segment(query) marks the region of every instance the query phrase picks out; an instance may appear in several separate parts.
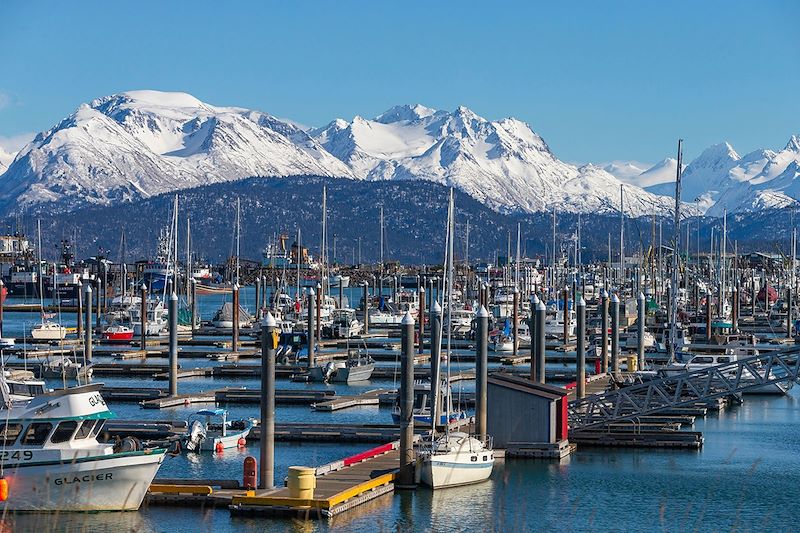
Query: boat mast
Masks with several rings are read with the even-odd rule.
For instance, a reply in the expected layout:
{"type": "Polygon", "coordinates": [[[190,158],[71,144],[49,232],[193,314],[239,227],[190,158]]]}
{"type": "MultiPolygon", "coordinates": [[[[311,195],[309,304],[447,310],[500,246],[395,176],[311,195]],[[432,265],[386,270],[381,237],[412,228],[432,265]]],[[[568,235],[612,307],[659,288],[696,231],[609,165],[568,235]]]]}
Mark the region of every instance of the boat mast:
{"type": "Polygon", "coordinates": [[[381,204],[380,211],[380,296],[382,296],[383,289],[384,267],[384,214],[383,207],[381,204]]]}
{"type": "Polygon", "coordinates": [[[300,285],[301,255],[301,231],[298,226],[297,233],[296,260],[297,262],[297,276],[296,299],[299,300],[300,298],[300,285]]]}
{"type": "Polygon", "coordinates": [[[519,272],[520,254],[521,226],[518,221],[517,228],[516,256],[515,261],[515,288],[519,291],[519,272]]]}
{"type": "MultiPolygon", "coordinates": [[[[38,260],[38,269],[37,267],[39,282],[40,312],[42,325],[44,323],[43,289],[42,255],[41,228],[40,219],[37,218],[38,260]]],[[[91,302],[87,302],[85,305],[92,306],[91,302]]],[[[55,270],[54,272],[54,283],[55,281],[55,270]]]]}
{"type": "Polygon", "coordinates": [[[623,184],[620,184],[620,273],[619,271],[620,279],[620,292],[624,289],[624,218],[624,207],[623,188],[623,184]]]}
{"type": "Polygon", "coordinates": [[[727,230],[727,209],[725,209],[723,216],[723,233],[721,245],[720,289],[719,306],[719,311],[724,319],[724,314],[726,298],[726,252],[727,230]]]}
{"type": "Polygon", "coordinates": [[[236,243],[235,284],[239,285],[240,261],[239,257],[240,253],[240,198],[237,197],[236,227],[236,243]]]}
{"type": "Polygon", "coordinates": [[[191,296],[190,283],[192,279],[192,267],[190,242],[190,219],[187,215],[186,236],[186,276],[185,285],[187,302],[191,302],[191,296]]]}
{"type": "MultiPolygon", "coordinates": [[[[454,203],[453,190],[451,187],[450,192],[448,215],[448,250],[446,254],[448,258],[447,271],[447,284],[446,289],[447,293],[447,320],[443,323],[448,324],[447,333],[447,365],[446,369],[448,398],[452,399],[452,393],[450,389],[451,360],[452,356],[451,349],[452,317],[452,296],[454,261],[453,263],[454,217],[454,203]]],[[[450,400],[446,404],[446,433],[449,437],[450,400]]]]}
{"type": "Polygon", "coordinates": [[[671,305],[670,338],[668,351],[670,361],[673,361],[675,357],[675,345],[677,338],[677,315],[678,273],[678,248],[680,236],[680,212],[681,190],[682,164],[682,139],[678,139],[678,150],[675,193],[674,228],[674,241],[672,261],[672,273],[670,307],[671,305]]]}

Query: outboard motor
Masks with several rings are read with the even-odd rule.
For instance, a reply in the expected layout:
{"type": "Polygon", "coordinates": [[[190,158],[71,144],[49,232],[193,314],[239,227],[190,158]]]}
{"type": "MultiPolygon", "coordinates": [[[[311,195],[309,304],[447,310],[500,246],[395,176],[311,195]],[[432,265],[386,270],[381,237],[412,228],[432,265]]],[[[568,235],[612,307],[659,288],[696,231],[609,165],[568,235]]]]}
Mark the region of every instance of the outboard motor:
{"type": "Polygon", "coordinates": [[[334,362],[330,361],[325,365],[324,370],[324,378],[326,382],[332,376],[335,371],[335,366],[334,362]]]}
{"type": "Polygon", "coordinates": [[[186,445],[186,449],[193,452],[198,451],[202,442],[206,437],[206,430],[203,424],[199,421],[195,420],[190,427],[186,445]]]}

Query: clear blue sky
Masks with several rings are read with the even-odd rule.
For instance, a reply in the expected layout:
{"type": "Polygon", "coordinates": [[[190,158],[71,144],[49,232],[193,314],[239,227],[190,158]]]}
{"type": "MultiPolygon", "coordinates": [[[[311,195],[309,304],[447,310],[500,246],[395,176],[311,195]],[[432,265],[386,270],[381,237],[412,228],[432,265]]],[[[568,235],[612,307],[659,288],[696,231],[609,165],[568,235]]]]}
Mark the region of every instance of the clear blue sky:
{"type": "Polygon", "coordinates": [[[2,0],[0,8],[0,139],[47,129],[86,100],[116,92],[146,88],[189,92],[212,104],[251,107],[310,125],[321,125],[336,117],[374,116],[394,104],[415,102],[450,110],[461,104],[490,119],[513,115],[530,123],[561,159],[575,162],[635,159],[652,162],[674,153],[677,136],[684,136],[689,158],[711,143],[727,140],[741,153],[760,147],[783,147],[790,134],[800,132],[800,1],[680,1],[458,2],[182,2],[148,1],[124,2],[2,0]]]}

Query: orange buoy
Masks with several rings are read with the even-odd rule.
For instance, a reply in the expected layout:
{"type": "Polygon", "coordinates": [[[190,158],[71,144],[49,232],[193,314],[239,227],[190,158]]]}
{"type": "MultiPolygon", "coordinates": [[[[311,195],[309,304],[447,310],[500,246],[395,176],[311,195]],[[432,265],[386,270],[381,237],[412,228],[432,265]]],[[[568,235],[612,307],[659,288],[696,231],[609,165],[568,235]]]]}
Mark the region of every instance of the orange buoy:
{"type": "Polygon", "coordinates": [[[218,453],[222,453],[224,449],[223,445],[221,442],[217,442],[215,446],[215,451],[218,453]]]}
{"type": "Polygon", "coordinates": [[[4,477],[0,477],[0,502],[4,502],[8,499],[9,489],[8,481],[4,477]]]}
{"type": "Polygon", "coordinates": [[[246,440],[244,437],[240,437],[237,442],[238,447],[242,448],[246,446],[246,440]]]}

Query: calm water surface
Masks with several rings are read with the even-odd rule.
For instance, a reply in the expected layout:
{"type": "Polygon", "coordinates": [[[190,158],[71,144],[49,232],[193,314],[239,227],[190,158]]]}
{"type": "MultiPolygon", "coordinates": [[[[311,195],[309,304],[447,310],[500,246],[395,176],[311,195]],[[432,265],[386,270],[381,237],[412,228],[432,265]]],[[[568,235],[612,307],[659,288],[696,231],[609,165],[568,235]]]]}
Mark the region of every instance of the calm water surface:
{"type": "MultiPolygon", "coordinates": [[[[101,513],[81,515],[24,515],[5,517],[3,524],[8,531],[214,532],[251,531],[345,532],[406,531],[729,531],[797,531],[793,515],[800,478],[800,386],[785,397],[745,396],[745,404],[697,421],[694,430],[704,432],[705,446],[699,451],[581,448],[571,457],[560,462],[510,460],[497,463],[491,479],[481,485],[437,491],[421,490],[386,496],[329,521],[231,517],[227,510],[150,506],[133,513],[101,513]]],[[[186,478],[241,478],[243,457],[258,454],[257,445],[241,450],[230,450],[222,454],[185,455],[166,459],[158,476],[186,478]]],[[[276,479],[282,480],[290,465],[319,465],[368,449],[370,444],[280,443],[276,444],[276,479]]],[[[371,406],[321,414],[305,406],[278,406],[277,421],[390,423],[390,410],[371,406]]],[[[184,419],[199,406],[145,411],[134,404],[110,404],[110,408],[122,419],[184,419]]],[[[198,378],[179,381],[181,391],[198,391],[230,386],[258,387],[258,380],[198,378]]],[[[352,394],[371,388],[393,386],[390,380],[350,386],[293,383],[280,380],[278,388],[336,389],[337,394],[352,394]]],[[[167,383],[110,378],[101,380],[112,386],[163,386],[167,383]]],[[[257,405],[229,406],[233,417],[257,416],[257,405]]],[[[10,334],[22,334],[21,319],[31,320],[32,316],[16,317],[5,314],[10,334]]],[[[463,390],[474,390],[474,385],[466,381],[463,390]]]]}

